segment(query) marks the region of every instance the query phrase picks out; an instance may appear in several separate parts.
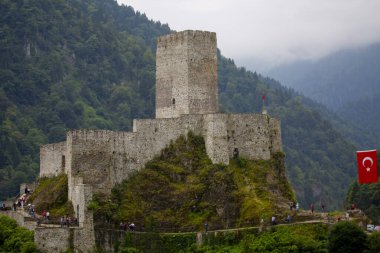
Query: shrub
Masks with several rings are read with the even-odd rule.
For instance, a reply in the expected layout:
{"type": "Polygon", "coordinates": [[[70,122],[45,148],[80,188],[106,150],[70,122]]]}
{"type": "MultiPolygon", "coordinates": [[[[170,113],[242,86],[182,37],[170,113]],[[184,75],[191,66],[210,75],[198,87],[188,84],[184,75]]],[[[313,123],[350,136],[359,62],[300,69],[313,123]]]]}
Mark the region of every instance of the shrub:
{"type": "Polygon", "coordinates": [[[340,222],[334,225],[329,235],[328,240],[328,246],[329,252],[336,253],[359,253],[365,251],[366,247],[367,236],[364,231],[355,224],[350,222],[340,222]]]}

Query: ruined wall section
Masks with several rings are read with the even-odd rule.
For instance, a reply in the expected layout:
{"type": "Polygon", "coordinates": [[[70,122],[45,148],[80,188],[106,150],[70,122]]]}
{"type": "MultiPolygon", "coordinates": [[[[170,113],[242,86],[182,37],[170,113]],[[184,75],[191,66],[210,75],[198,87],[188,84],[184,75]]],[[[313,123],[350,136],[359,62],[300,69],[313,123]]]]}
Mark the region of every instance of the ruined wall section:
{"type": "Polygon", "coordinates": [[[50,144],[45,145],[40,148],[40,173],[39,177],[51,177],[59,175],[61,173],[66,173],[66,163],[67,165],[66,156],[66,142],[62,142],[58,143],[50,144]]]}

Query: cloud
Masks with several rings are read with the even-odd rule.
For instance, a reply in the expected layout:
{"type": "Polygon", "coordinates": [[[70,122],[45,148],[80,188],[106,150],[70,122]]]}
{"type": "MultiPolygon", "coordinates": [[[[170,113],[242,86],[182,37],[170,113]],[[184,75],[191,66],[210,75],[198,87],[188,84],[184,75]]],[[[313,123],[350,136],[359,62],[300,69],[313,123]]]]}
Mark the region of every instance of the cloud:
{"type": "Polygon", "coordinates": [[[160,0],[118,0],[118,2],[133,6],[135,10],[145,13],[148,17],[168,24],[174,30],[194,29],[216,31],[218,38],[218,46],[225,56],[233,58],[237,60],[253,58],[274,65],[299,59],[315,59],[340,49],[361,46],[380,41],[380,1],[376,0],[285,0],[160,0]]]}

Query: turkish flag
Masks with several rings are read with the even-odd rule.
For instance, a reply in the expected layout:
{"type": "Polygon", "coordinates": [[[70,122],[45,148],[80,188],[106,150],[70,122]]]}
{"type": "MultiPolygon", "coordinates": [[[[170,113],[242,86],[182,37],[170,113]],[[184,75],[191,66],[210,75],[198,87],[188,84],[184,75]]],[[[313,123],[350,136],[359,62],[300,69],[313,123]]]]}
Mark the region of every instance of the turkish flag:
{"type": "Polygon", "coordinates": [[[377,151],[375,150],[369,150],[367,151],[357,151],[358,172],[359,178],[359,184],[374,183],[378,182],[378,168],[377,155],[377,151]]]}

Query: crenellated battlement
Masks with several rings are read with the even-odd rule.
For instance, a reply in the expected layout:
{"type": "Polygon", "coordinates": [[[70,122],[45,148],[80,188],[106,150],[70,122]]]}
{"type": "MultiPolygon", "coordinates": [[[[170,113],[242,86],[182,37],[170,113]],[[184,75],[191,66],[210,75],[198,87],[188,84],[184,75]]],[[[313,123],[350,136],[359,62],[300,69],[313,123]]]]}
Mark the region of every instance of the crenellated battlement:
{"type": "Polygon", "coordinates": [[[78,129],[76,130],[70,130],[67,134],[67,138],[71,140],[72,141],[78,140],[87,141],[91,140],[102,141],[108,141],[112,139],[121,139],[132,136],[134,132],[113,131],[109,130],[89,129],[78,129]]]}
{"type": "Polygon", "coordinates": [[[165,47],[167,44],[180,43],[194,39],[201,39],[205,41],[205,42],[209,41],[213,43],[217,42],[216,41],[216,33],[214,32],[195,30],[186,30],[181,32],[177,32],[170,34],[158,37],[157,40],[157,47],[165,47]]]}

